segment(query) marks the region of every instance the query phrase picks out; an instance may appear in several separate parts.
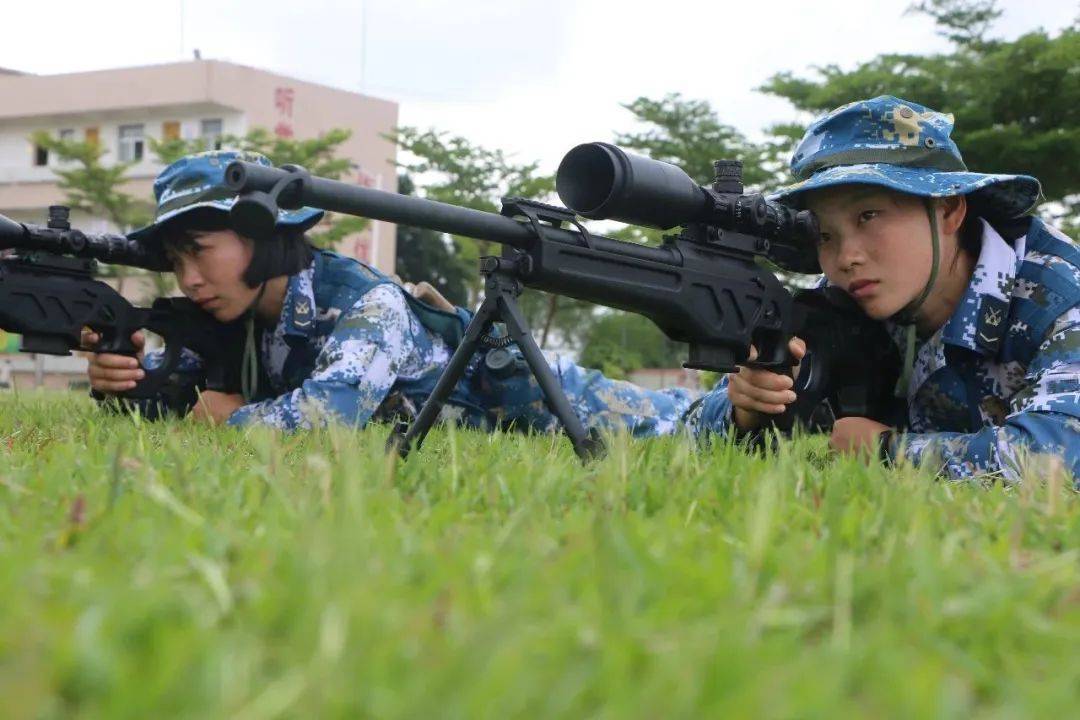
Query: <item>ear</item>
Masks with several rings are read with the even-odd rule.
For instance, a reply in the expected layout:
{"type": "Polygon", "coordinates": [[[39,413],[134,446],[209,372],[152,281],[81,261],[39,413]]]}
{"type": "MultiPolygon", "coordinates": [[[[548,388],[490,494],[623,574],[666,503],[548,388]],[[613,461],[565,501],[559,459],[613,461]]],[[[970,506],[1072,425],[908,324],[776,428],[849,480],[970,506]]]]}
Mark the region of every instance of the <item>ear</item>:
{"type": "Polygon", "coordinates": [[[939,227],[942,234],[951,235],[957,234],[967,214],[967,206],[966,197],[962,195],[957,195],[944,198],[938,201],[939,227]]]}

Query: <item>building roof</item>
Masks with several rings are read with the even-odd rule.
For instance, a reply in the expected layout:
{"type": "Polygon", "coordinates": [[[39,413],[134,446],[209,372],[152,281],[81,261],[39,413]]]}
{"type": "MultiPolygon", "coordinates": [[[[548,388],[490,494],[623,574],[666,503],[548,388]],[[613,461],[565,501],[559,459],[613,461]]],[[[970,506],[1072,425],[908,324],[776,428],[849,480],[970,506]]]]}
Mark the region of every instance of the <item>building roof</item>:
{"type": "Polygon", "coordinates": [[[123,110],[184,106],[203,104],[239,109],[244,105],[237,100],[253,85],[262,85],[271,80],[292,86],[308,86],[320,90],[382,103],[386,101],[366,97],[354,92],[332,88],[225,61],[200,59],[166,64],[47,75],[34,75],[15,72],[0,74],[0,120],[123,110]]]}

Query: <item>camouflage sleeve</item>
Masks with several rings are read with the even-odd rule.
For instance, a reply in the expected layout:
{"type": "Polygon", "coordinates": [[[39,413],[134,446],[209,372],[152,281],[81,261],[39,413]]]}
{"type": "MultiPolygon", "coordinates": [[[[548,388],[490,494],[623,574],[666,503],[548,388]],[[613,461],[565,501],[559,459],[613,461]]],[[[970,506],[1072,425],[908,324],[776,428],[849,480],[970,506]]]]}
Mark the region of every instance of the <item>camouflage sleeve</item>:
{"type": "Polygon", "coordinates": [[[397,379],[399,370],[413,351],[411,314],[400,291],[389,285],[380,285],[367,293],[351,308],[342,313],[316,359],[314,371],[297,389],[276,398],[246,405],[238,409],[228,420],[229,425],[261,424],[287,430],[320,426],[333,422],[362,427],[367,423],[388,394],[397,379]]]}
{"type": "Polygon", "coordinates": [[[885,450],[895,457],[898,453],[915,463],[930,462],[941,463],[942,473],[955,480],[983,474],[997,475],[1010,482],[1020,480],[1022,460],[1031,452],[1058,456],[1076,480],[1080,483],[1080,308],[1073,308],[1058,319],[1027,368],[1024,387],[1010,400],[1010,412],[1002,426],[988,426],[975,433],[928,433],[896,435],[885,450]]]}
{"type": "Polygon", "coordinates": [[[684,417],[684,423],[691,434],[697,437],[702,437],[712,434],[726,436],[732,427],[733,406],[728,396],[728,375],[724,374],[716,385],[702,397],[693,403],[684,417]]]}

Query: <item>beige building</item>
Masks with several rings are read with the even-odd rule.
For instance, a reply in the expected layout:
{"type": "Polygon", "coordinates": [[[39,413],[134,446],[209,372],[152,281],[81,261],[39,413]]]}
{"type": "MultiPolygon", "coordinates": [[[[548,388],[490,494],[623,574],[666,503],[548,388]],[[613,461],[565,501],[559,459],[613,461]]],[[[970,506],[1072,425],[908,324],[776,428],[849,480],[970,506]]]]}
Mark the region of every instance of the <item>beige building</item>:
{"type": "MultiPolygon", "coordinates": [[[[152,181],[163,166],[155,160],[147,139],[204,138],[209,145],[220,146],[221,135],[241,135],[259,126],[280,137],[310,138],[334,128],[347,128],[353,132],[338,153],[353,162],[343,180],[392,191],[396,190],[395,145],[384,137],[395,128],[398,118],[398,104],[223,61],[196,60],[169,64],[57,75],[35,75],[0,69],[0,213],[20,221],[44,224],[48,205],[64,203],[64,195],[56,181],[57,159],[31,141],[32,132],[42,130],[58,137],[99,142],[106,151],[105,162],[134,162],[125,190],[152,203],[152,181]]],[[[364,232],[343,239],[338,251],[361,258],[390,273],[394,270],[395,228],[391,223],[373,222],[364,232]]],[[[89,232],[116,231],[106,220],[72,212],[73,225],[89,232]]]]}

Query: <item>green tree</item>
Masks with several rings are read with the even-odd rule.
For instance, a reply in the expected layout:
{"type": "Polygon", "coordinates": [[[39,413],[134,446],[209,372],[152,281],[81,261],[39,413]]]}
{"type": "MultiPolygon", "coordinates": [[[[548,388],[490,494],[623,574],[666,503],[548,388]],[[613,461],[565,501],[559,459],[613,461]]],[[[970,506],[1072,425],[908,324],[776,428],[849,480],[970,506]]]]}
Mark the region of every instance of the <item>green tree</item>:
{"type": "Polygon", "coordinates": [[[53,169],[58,178],[58,186],[65,192],[66,201],[70,207],[92,214],[104,217],[124,232],[147,223],[151,216],[151,207],[147,201],[135,198],[121,188],[126,181],[126,175],[133,163],[118,162],[108,165],[101,162],[106,152],[98,143],[58,139],[43,130],[32,133],[31,140],[37,145],[44,148],[59,161],[53,169]]]}
{"type": "MultiPolygon", "coordinates": [[[[391,138],[413,159],[398,165],[417,183],[419,194],[430,199],[495,213],[501,208],[500,198],[514,196],[545,200],[554,192],[554,177],[538,174],[538,163],[516,163],[501,150],[492,150],[475,144],[465,138],[431,130],[400,127],[391,138]]],[[[533,291],[525,291],[520,304],[530,324],[539,333],[538,342],[544,348],[556,331],[571,339],[575,338],[592,313],[592,305],[533,291]]],[[[453,236],[453,248],[463,267],[476,268],[479,256],[501,252],[490,243],[461,236],[453,236]]],[[[473,295],[479,291],[479,274],[471,270],[470,289],[473,295]]],[[[417,279],[423,279],[423,268],[416,268],[417,279]]]]}
{"type": "Polygon", "coordinates": [[[762,164],[762,147],[746,139],[735,127],[722,123],[715,110],[708,101],[683,98],[679,93],[672,93],[659,100],[641,97],[623,105],[644,128],[631,132],[616,133],[615,144],[655,159],[678,165],[693,179],[700,184],[710,184],[714,177],[713,160],[732,159],[742,161],[744,184],[758,186],[770,179],[771,173],[762,164]]]}
{"type": "MultiPolygon", "coordinates": [[[[732,126],[723,123],[709,101],[685,98],[676,92],[659,99],[640,97],[622,106],[632,114],[639,127],[633,131],[616,133],[614,143],[624,149],[679,166],[698,184],[709,185],[714,177],[713,161],[718,160],[740,160],[743,164],[743,179],[746,186],[760,186],[774,174],[768,168],[769,147],[751,142],[732,126]]],[[[627,226],[609,234],[618,239],[657,245],[665,231],[631,226],[627,226]]]]}
{"type": "Polygon", "coordinates": [[[985,42],[985,35],[989,31],[990,25],[1002,15],[1002,11],[997,7],[997,0],[923,0],[910,6],[906,12],[927,14],[938,23],[938,34],[961,46],[979,45],[985,42]]]}
{"type": "Polygon", "coordinates": [[[678,367],[685,360],[686,352],[685,345],[670,340],[649,320],[636,314],[621,312],[603,313],[591,324],[586,335],[580,361],[585,366],[599,368],[611,377],[624,378],[630,371],[647,367],[678,367]]]}
{"type": "MultiPolygon", "coordinates": [[[[65,202],[69,207],[94,215],[104,217],[123,233],[148,223],[152,216],[152,207],[148,201],[134,197],[123,189],[127,173],[133,163],[118,162],[107,165],[102,161],[107,151],[99,143],[60,139],[44,131],[37,131],[31,134],[31,141],[49,152],[58,161],[53,170],[58,178],[58,185],[65,195],[65,202]]],[[[144,274],[141,270],[120,266],[102,265],[100,271],[103,276],[116,278],[118,290],[122,292],[126,277],[144,274]]],[[[151,273],[155,290],[168,290],[168,282],[161,273],[151,273]]]]}
{"type": "Polygon", "coordinates": [[[986,29],[999,12],[993,1],[929,0],[911,8],[935,17],[941,32],[956,43],[950,52],[929,55],[884,54],[846,71],[835,65],[817,67],[810,78],[787,72],[772,76],[760,90],[789,100],[796,109],[818,114],[858,99],[889,93],[953,113],[959,120],[953,134],[970,169],[981,172],[1021,172],[1041,179],[1046,203],[1040,210],[1074,233],[1080,221],[1080,141],[1080,73],[1076,72],[1080,49],[1080,26],[1075,24],[1055,34],[1036,29],[1011,41],[985,38],[986,29]]]}

